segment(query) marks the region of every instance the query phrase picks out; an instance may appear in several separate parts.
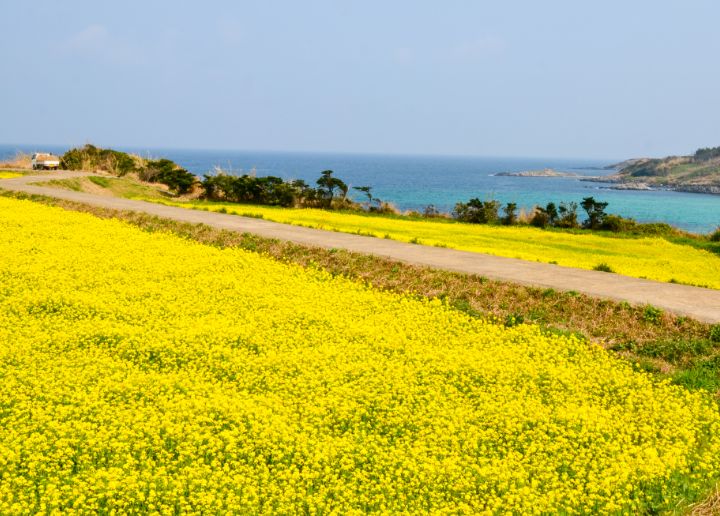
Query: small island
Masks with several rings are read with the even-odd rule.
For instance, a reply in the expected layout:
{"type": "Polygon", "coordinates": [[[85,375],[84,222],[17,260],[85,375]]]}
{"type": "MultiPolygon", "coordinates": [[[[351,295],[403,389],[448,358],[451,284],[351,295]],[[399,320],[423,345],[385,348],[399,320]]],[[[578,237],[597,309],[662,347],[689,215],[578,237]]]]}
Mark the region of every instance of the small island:
{"type": "Polygon", "coordinates": [[[608,167],[618,171],[614,174],[603,177],[582,178],[581,180],[599,182],[612,183],[611,189],[626,190],[649,190],[660,189],[695,193],[720,194],[720,147],[698,149],[693,155],[681,156],[671,156],[663,158],[641,158],[631,159],[608,167]]]}
{"type": "Polygon", "coordinates": [[[558,171],[551,168],[546,168],[541,170],[533,170],[514,172],[502,172],[494,174],[494,176],[511,177],[580,177],[578,174],[558,171]]]}

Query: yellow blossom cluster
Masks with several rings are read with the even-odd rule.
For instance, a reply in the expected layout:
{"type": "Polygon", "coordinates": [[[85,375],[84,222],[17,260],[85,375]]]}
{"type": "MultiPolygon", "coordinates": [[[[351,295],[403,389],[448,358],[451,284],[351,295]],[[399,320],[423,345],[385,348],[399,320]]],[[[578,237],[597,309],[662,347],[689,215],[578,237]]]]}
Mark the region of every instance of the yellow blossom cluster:
{"type": "Polygon", "coordinates": [[[163,199],[143,199],[149,201],[176,206],[264,218],[271,221],[308,227],[391,239],[526,260],[557,264],[563,266],[592,270],[602,264],[609,266],[614,272],[628,276],[667,282],[674,282],[720,289],[720,257],[710,252],[657,237],[629,238],[625,236],[601,235],[596,233],[555,231],[523,226],[502,226],[464,223],[441,219],[422,220],[315,209],[302,209],[197,201],[186,202],[163,199]]]}
{"type": "Polygon", "coordinates": [[[122,223],[24,201],[0,199],[0,513],[337,513],[384,512],[521,513],[661,511],[696,499],[720,477],[720,416],[711,399],[655,379],[580,339],[546,334],[529,324],[506,328],[466,316],[438,302],[388,293],[319,271],[303,269],[238,249],[217,249],[166,234],[149,233],[122,223]]]}
{"type": "Polygon", "coordinates": [[[4,171],[0,170],[0,179],[9,179],[19,177],[23,176],[22,175],[21,173],[12,172],[8,171],[4,171]]]}

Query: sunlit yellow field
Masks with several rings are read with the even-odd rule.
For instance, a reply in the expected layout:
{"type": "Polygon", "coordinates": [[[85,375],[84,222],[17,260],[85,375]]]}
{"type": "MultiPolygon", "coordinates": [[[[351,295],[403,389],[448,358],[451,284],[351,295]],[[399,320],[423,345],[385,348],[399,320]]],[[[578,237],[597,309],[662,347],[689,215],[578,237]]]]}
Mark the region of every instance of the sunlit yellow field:
{"type": "Polygon", "coordinates": [[[470,318],[437,302],[380,292],[342,278],[281,263],[245,251],[205,246],[165,234],[150,234],[125,224],[23,201],[0,198],[0,509],[0,513],[109,512],[298,513],[388,511],[556,513],[561,512],[647,512],[681,508],[705,494],[720,477],[720,414],[707,395],[662,383],[592,345],[574,338],[544,335],[534,326],[507,328],[470,318]]]}
{"type": "Polygon", "coordinates": [[[444,246],[457,249],[586,269],[592,269],[601,264],[609,265],[615,273],[661,281],[669,281],[720,289],[720,257],[710,252],[670,242],[661,238],[618,238],[593,234],[575,234],[528,227],[509,227],[459,223],[450,221],[410,220],[314,209],[293,209],[228,203],[176,202],[167,200],[155,201],[176,206],[254,216],[261,216],[267,220],[316,228],[388,238],[408,242],[444,246]]]}
{"type": "Polygon", "coordinates": [[[22,176],[22,174],[13,172],[5,171],[0,171],[0,179],[9,179],[22,176]]]}

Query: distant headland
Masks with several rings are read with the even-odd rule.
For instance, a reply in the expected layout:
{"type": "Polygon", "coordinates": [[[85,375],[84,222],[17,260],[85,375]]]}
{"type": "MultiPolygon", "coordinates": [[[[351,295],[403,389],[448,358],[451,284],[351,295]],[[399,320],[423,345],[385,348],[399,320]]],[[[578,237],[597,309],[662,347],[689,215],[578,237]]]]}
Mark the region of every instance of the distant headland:
{"type": "Polygon", "coordinates": [[[697,193],[720,194],[720,147],[698,149],[693,155],[681,156],[671,156],[663,158],[639,158],[631,159],[612,165],[606,168],[617,170],[615,174],[602,177],[584,178],[580,180],[611,183],[613,189],[651,190],[658,189],[697,193]]]}

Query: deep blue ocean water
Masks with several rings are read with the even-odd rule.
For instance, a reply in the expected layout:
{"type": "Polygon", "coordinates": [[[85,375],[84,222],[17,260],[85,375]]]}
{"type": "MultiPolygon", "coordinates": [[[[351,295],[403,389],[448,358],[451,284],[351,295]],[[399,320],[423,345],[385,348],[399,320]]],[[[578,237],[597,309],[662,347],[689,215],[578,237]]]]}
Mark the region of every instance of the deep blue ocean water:
{"type": "MultiPolygon", "coordinates": [[[[497,173],[549,168],[589,176],[605,175],[612,172],[598,169],[619,160],[511,158],[428,156],[278,152],[118,148],[119,150],[132,151],[144,156],[169,158],[199,176],[210,173],[217,167],[236,173],[248,173],[254,169],[257,175],[273,175],[288,179],[303,179],[311,184],[326,168],[335,171],[335,175],[353,186],[372,186],[374,195],[404,210],[420,210],[431,203],[442,211],[451,211],[455,203],[474,197],[517,203],[521,207],[529,208],[536,204],[544,205],[551,201],[557,202],[581,201],[583,197],[591,196],[609,203],[607,211],[645,222],[662,221],[693,232],[709,232],[720,225],[720,196],[662,191],[628,191],[610,190],[605,183],[579,181],[575,178],[533,178],[493,176],[497,173]]],[[[68,148],[49,145],[0,145],[0,161],[20,151],[29,152],[40,150],[62,153],[68,148]]]]}

